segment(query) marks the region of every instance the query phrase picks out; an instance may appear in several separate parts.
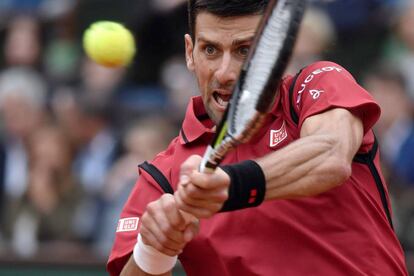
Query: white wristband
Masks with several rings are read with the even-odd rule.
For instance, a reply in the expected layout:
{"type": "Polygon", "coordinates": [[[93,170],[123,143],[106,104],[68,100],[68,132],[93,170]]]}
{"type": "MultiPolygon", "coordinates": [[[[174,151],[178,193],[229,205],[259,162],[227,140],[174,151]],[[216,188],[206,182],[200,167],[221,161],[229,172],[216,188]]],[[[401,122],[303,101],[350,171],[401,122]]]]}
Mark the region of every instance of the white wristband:
{"type": "Polygon", "coordinates": [[[137,265],[145,272],[149,274],[157,275],[165,273],[171,270],[175,265],[177,260],[177,256],[172,257],[164,254],[152,247],[147,245],[143,242],[140,234],[138,234],[138,241],[134,247],[133,254],[134,259],[137,265]]]}

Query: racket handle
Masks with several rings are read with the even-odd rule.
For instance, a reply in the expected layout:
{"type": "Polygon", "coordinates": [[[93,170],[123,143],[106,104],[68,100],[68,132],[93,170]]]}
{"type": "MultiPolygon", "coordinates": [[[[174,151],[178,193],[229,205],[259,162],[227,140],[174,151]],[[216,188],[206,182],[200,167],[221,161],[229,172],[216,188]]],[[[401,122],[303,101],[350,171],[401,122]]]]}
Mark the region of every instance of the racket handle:
{"type": "Polygon", "coordinates": [[[218,166],[221,160],[216,160],[218,159],[214,158],[216,156],[214,148],[212,146],[208,146],[206,150],[200,165],[199,171],[203,173],[213,173],[217,167],[218,166]],[[216,161],[220,161],[219,162],[215,162],[211,161],[214,159],[216,161]]]}
{"type": "Polygon", "coordinates": [[[221,162],[224,158],[229,150],[233,149],[233,148],[239,143],[230,136],[227,136],[221,141],[222,142],[214,147],[210,145],[207,148],[203,157],[202,161],[200,165],[200,172],[207,173],[213,173],[218,166],[219,166],[221,162]]]}

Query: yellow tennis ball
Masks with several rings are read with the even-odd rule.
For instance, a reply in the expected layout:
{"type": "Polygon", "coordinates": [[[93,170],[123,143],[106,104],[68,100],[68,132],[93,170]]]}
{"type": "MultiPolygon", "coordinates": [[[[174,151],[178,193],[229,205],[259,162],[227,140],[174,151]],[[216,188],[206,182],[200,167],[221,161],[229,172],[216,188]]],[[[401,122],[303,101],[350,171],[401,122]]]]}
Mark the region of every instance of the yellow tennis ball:
{"type": "Polygon", "coordinates": [[[122,25],[122,24],[110,21],[99,21],[90,25],[90,27],[84,32],[83,39],[83,46],[88,56],[98,64],[109,67],[119,67],[128,65],[134,57],[136,51],[134,38],[130,31],[122,25]]]}

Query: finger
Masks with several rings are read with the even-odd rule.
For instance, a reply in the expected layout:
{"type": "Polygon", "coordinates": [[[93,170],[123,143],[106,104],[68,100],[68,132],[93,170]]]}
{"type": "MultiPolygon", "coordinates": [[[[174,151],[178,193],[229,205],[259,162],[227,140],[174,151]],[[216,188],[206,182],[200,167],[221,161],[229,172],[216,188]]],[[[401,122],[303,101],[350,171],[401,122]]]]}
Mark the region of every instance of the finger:
{"type": "Polygon", "coordinates": [[[161,202],[163,210],[165,211],[166,217],[169,223],[172,227],[173,228],[178,231],[183,231],[185,228],[187,223],[185,219],[179,210],[177,204],[173,195],[167,195],[169,196],[164,196],[161,198],[161,202]]]}
{"type": "Polygon", "coordinates": [[[185,212],[181,210],[180,211],[180,212],[184,218],[186,222],[186,226],[187,228],[189,224],[194,223],[199,223],[199,219],[189,213],[185,212]]]}
{"type": "Polygon", "coordinates": [[[178,230],[175,237],[173,234],[173,238],[170,237],[164,234],[160,226],[156,220],[151,217],[147,217],[149,218],[146,218],[146,222],[142,224],[141,229],[143,229],[147,231],[153,235],[159,245],[166,249],[173,250],[180,250],[184,247],[185,243],[184,238],[184,233],[182,232],[178,232],[178,230]]]}
{"type": "Polygon", "coordinates": [[[206,200],[214,202],[224,202],[228,197],[228,188],[226,187],[218,187],[210,189],[204,189],[197,186],[191,183],[187,185],[182,187],[180,185],[178,188],[182,193],[182,195],[192,199],[193,200],[206,200]]]}
{"type": "Polygon", "coordinates": [[[196,155],[192,155],[183,162],[180,169],[180,174],[188,174],[195,170],[197,172],[200,165],[202,159],[201,156],[196,155]]]}
{"type": "Polygon", "coordinates": [[[216,203],[204,203],[203,206],[209,206],[207,207],[202,207],[194,206],[190,204],[187,204],[181,200],[181,198],[177,196],[176,200],[180,210],[184,211],[198,218],[209,218],[221,209],[222,204],[216,203]]]}
{"type": "Polygon", "coordinates": [[[175,256],[181,253],[182,249],[173,249],[166,247],[161,244],[153,233],[144,226],[142,226],[140,230],[141,237],[143,242],[147,245],[151,246],[160,252],[170,256],[175,256]]]}
{"type": "MultiPolygon", "coordinates": [[[[157,234],[158,240],[163,244],[170,247],[176,247],[176,244],[180,244],[184,242],[183,237],[183,230],[177,230],[173,228],[169,221],[166,214],[170,210],[157,211],[152,214],[156,225],[153,229],[157,234]]],[[[183,224],[183,229],[185,228],[185,224],[183,224]]],[[[185,223],[184,219],[182,223],[185,223]]]]}
{"type": "Polygon", "coordinates": [[[210,190],[208,189],[213,189],[221,187],[228,187],[230,183],[230,179],[229,175],[219,168],[213,173],[211,174],[202,173],[197,171],[193,171],[188,175],[190,179],[189,178],[189,182],[193,183],[196,186],[200,188],[210,190]]]}
{"type": "Polygon", "coordinates": [[[199,231],[199,220],[197,219],[198,220],[193,220],[193,222],[189,224],[186,228],[184,232],[184,240],[187,242],[191,241],[198,233],[199,231]]]}
{"type": "Polygon", "coordinates": [[[188,184],[190,180],[189,175],[194,171],[198,171],[199,165],[200,167],[201,157],[197,155],[192,155],[182,164],[180,168],[180,172],[179,185],[183,185],[184,186],[188,184]]]}
{"type": "MultiPolygon", "coordinates": [[[[163,196],[163,197],[156,201],[149,203],[146,211],[141,219],[143,224],[145,224],[148,229],[153,231],[153,233],[157,238],[159,242],[164,243],[168,243],[170,247],[176,245],[170,244],[172,242],[181,243],[183,242],[182,229],[180,232],[172,227],[166,215],[172,210],[168,209],[163,209],[163,201],[166,200],[168,201],[169,199],[163,196]]],[[[169,194],[169,197],[172,197],[172,200],[174,200],[173,196],[169,194]]],[[[182,223],[185,223],[184,219],[182,223]]]]}
{"type": "MultiPolygon", "coordinates": [[[[205,208],[214,210],[217,207],[211,207],[213,206],[220,205],[224,204],[225,200],[227,199],[228,195],[227,191],[223,191],[219,189],[212,191],[208,191],[203,195],[202,191],[192,192],[187,192],[187,187],[185,188],[181,188],[177,190],[174,196],[179,208],[181,209],[183,204],[190,205],[194,207],[205,208]]],[[[194,185],[189,184],[188,188],[194,185]]]]}
{"type": "Polygon", "coordinates": [[[218,212],[221,208],[222,207],[218,204],[216,204],[210,208],[204,208],[194,207],[190,205],[185,205],[182,210],[198,218],[209,218],[211,217],[218,212]]]}

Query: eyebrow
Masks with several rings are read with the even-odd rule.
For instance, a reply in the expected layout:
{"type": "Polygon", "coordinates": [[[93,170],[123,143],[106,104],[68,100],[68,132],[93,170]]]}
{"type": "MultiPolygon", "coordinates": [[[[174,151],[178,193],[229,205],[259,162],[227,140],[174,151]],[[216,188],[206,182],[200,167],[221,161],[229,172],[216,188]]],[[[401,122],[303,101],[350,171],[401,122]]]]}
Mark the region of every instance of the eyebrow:
{"type": "MultiPolygon", "coordinates": [[[[247,43],[251,43],[254,39],[254,35],[250,36],[245,38],[237,39],[232,42],[232,45],[235,46],[247,43]]],[[[210,43],[216,45],[220,45],[222,44],[218,41],[214,41],[206,38],[201,35],[199,35],[199,36],[197,39],[198,42],[210,43]]]]}
{"type": "Polygon", "coordinates": [[[197,39],[197,42],[201,42],[209,44],[218,45],[222,44],[218,41],[214,41],[210,39],[206,38],[201,35],[199,35],[197,39]]]}
{"type": "Polygon", "coordinates": [[[239,45],[247,43],[252,43],[254,39],[254,36],[250,36],[250,37],[243,38],[241,39],[237,39],[232,42],[232,45],[239,45]]]}

